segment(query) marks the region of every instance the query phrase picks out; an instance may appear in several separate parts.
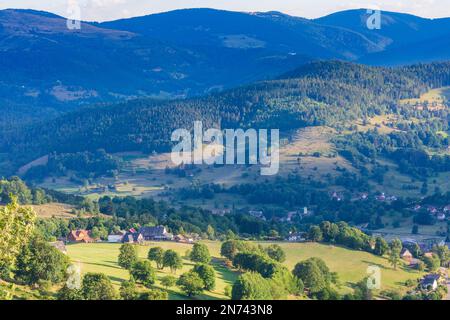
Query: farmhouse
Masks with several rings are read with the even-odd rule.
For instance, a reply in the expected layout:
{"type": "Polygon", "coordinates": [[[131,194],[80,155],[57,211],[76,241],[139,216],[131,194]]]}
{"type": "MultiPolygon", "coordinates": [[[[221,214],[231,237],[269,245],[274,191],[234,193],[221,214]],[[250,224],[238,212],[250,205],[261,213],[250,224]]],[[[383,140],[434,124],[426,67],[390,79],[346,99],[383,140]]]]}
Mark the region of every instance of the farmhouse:
{"type": "Polygon", "coordinates": [[[306,241],[306,238],[304,234],[302,233],[290,233],[286,240],[290,242],[302,242],[306,241]]]}
{"type": "Polygon", "coordinates": [[[72,230],[67,237],[67,241],[70,242],[74,242],[91,243],[96,241],[90,236],[90,232],[86,230],[72,230]]]}
{"type": "Polygon", "coordinates": [[[107,241],[110,243],[118,243],[122,242],[122,240],[124,236],[126,233],[122,231],[114,233],[108,235],[107,241]]]}
{"type": "Polygon", "coordinates": [[[413,259],[413,255],[411,253],[407,248],[403,248],[401,251],[400,256],[402,259],[410,263],[411,263],[413,259]]]}
{"type": "Polygon", "coordinates": [[[431,274],[427,275],[422,279],[420,283],[420,287],[425,290],[436,290],[439,284],[441,277],[439,274],[431,274]]]}
{"type": "Polygon", "coordinates": [[[263,213],[263,211],[250,210],[249,212],[248,210],[248,214],[251,216],[265,221],[266,219],[263,213]]]}
{"type": "Polygon", "coordinates": [[[384,201],[386,200],[386,196],[384,192],[382,193],[381,194],[376,196],[375,199],[379,201],[384,201]]]}
{"type": "Polygon", "coordinates": [[[231,210],[229,209],[212,209],[211,212],[213,215],[223,216],[227,214],[230,214],[231,212],[231,210]]]}
{"type": "Polygon", "coordinates": [[[344,198],[335,191],[331,194],[331,199],[339,202],[344,198]]]}
{"type": "Polygon", "coordinates": [[[145,241],[169,241],[173,240],[173,235],[167,231],[167,229],[163,226],[157,226],[153,227],[140,227],[139,232],[143,237],[145,241]]]}
{"type": "Polygon", "coordinates": [[[141,233],[137,233],[127,232],[123,237],[121,241],[123,243],[136,243],[141,244],[144,242],[144,238],[142,234],[141,233]]]}
{"type": "Polygon", "coordinates": [[[436,217],[438,219],[436,220],[443,221],[446,219],[446,215],[443,213],[438,213],[436,217]]]}
{"type": "Polygon", "coordinates": [[[182,235],[180,234],[181,235],[176,235],[174,238],[175,241],[181,243],[194,243],[194,238],[189,236],[182,235]]]}

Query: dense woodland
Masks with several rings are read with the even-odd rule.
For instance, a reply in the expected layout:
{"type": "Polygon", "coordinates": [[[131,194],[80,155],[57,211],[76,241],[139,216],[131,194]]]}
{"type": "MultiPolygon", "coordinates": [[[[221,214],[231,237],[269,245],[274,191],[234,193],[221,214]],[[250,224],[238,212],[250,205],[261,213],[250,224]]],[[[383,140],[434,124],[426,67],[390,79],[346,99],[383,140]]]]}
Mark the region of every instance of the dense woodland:
{"type": "Polygon", "coordinates": [[[93,178],[100,176],[113,176],[120,167],[120,161],[105,152],[105,151],[101,149],[94,152],[87,152],[89,151],[75,153],[61,154],[51,153],[48,157],[47,164],[31,167],[24,176],[25,179],[29,181],[40,181],[48,177],[65,176],[72,172],[80,179],[93,178]]]}
{"type": "Polygon", "coordinates": [[[176,128],[191,128],[194,121],[202,119],[205,127],[263,127],[289,129],[308,126],[325,125],[343,129],[347,121],[398,110],[397,99],[408,98],[415,98],[431,88],[450,84],[450,63],[437,63],[398,68],[377,68],[336,61],[307,64],[277,80],[262,82],[201,98],[163,102],[145,99],[131,101],[121,104],[87,108],[64,115],[56,119],[12,130],[0,137],[0,152],[6,153],[9,160],[14,166],[22,165],[41,156],[54,152],[61,153],[72,153],[104,149],[108,152],[139,150],[146,152],[170,150],[170,134],[176,128]]]}

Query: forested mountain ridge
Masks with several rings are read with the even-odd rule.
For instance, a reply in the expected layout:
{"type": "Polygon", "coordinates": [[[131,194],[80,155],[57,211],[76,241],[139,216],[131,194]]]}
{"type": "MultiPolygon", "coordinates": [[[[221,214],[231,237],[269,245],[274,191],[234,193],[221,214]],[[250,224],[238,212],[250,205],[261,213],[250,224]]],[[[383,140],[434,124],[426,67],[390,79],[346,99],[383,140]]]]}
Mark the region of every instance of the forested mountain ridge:
{"type": "Polygon", "coordinates": [[[147,99],[141,99],[110,106],[87,108],[64,115],[56,119],[23,128],[4,136],[0,140],[0,152],[6,152],[15,165],[22,165],[50,152],[66,153],[104,149],[108,152],[131,151],[164,151],[170,148],[170,133],[177,128],[191,128],[194,120],[203,120],[205,127],[220,127],[224,128],[249,127],[279,128],[285,130],[309,126],[324,125],[341,128],[349,121],[379,114],[395,111],[398,107],[398,99],[417,97],[431,88],[450,84],[450,63],[425,64],[398,68],[386,68],[372,67],[337,61],[322,61],[303,66],[275,80],[261,82],[201,98],[161,102],[147,99]]]}

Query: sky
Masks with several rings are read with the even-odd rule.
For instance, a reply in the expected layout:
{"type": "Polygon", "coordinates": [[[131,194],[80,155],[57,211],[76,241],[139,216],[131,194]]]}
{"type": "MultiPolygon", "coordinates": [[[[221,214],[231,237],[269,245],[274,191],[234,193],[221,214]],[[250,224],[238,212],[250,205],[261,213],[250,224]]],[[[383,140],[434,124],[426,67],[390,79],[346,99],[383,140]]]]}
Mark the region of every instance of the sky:
{"type": "Polygon", "coordinates": [[[429,18],[450,17],[450,0],[329,0],[0,0],[0,9],[13,8],[21,8],[47,11],[67,17],[73,14],[74,3],[80,10],[81,21],[105,21],[131,17],[185,8],[213,8],[226,10],[251,12],[258,11],[280,11],[291,15],[309,18],[317,18],[338,11],[361,8],[378,8],[383,11],[391,11],[407,13],[429,18]]]}

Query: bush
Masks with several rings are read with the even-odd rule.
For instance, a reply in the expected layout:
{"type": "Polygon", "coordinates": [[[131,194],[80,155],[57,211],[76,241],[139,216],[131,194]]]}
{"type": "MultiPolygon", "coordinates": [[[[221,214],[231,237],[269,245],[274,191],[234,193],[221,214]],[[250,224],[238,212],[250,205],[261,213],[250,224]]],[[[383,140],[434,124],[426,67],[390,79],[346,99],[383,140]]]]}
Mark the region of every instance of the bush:
{"type": "Polygon", "coordinates": [[[208,265],[204,264],[198,264],[194,267],[193,271],[197,273],[203,281],[204,283],[204,289],[210,291],[214,290],[215,286],[215,281],[216,277],[215,273],[214,268],[208,265]]]}
{"type": "Polygon", "coordinates": [[[269,257],[276,261],[281,263],[285,261],[286,257],[286,255],[282,248],[278,245],[274,244],[266,248],[265,252],[266,251],[269,257]]]}
{"type": "Polygon", "coordinates": [[[176,251],[172,250],[166,250],[164,254],[163,263],[164,267],[168,267],[170,268],[172,272],[176,272],[176,270],[181,269],[183,265],[182,260],[180,256],[176,251]]]}
{"type": "Polygon", "coordinates": [[[42,240],[34,237],[27,246],[23,247],[17,259],[15,273],[17,278],[30,285],[47,282],[49,286],[54,283],[58,283],[64,280],[69,263],[68,257],[52,246],[42,240]]]}
{"type": "Polygon", "coordinates": [[[320,291],[327,287],[327,280],[326,276],[315,262],[309,259],[299,263],[297,263],[293,271],[293,275],[302,281],[304,285],[311,293],[315,293],[320,291]]]}
{"type": "Polygon", "coordinates": [[[190,254],[190,260],[194,262],[207,264],[211,261],[211,257],[208,248],[205,244],[195,243],[190,254]]]}
{"type": "Polygon", "coordinates": [[[272,277],[277,267],[277,263],[268,258],[256,253],[238,253],[235,257],[233,261],[233,265],[243,270],[248,271],[252,271],[260,273],[263,277],[268,278],[272,277]]]}
{"type": "Polygon", "coordinates": [[[139,300],[168,300],[168,295],[167,291],[160,290],[156,289],[142,293],[139,297],[139,300]]]}
{"type": "Polygon", "coordinates": [[[175,285],[176,285],[177,279],[175,277],[171,276],[166,276],[161,279],[161,284],[165,287],[167,288],[172,287],[175,285]]]}
{"type": "Polygon", "coordinates": [[[135,283],[133,280],[129,280],[131,281],[123,281],[120,288],[120,295],[123,300],[135,300],[138,296],[135,283]]]}
{"type": "Polygon", "coordinates": [[[137,251],[134,245],[130,244],[126,243],[128,244],[123,244],[120,248],[120,254],[119,252],[118,262],[119,266],[120,266],[125,269],[130,270],[133,265],[138,261],[138,256],[137,251]]]}
{"type": "Polygon", "coordinates": [[[113,300],[117,297],[114,289],[110,280],[106,275],[99,273],[88,273],[83,277],[82,286],[82,294],[85,300],[113,300]]]}
{"type": "Polygon", "coordinates": [[[156,275],[154,270],[150,262],[146,260],[143,261],[139,261],[134,264],[130,271],[131,276],[137,281],[135,282],[141,283],[147,287],[149,287],[156,282],[156,275]]]}
{"type": "Polygon", "coordinates": [[[231,296],[232,300],[273,300],[272,288],[268,280],[262,277],[259,273],[252,272],[248,272],[239,276],[235,283],[233,285],[231,296]]]}
{"type": "Polygon", "coordinates": [[[153,247],[155,248],[150,248],[148,254],[148,258],[150,261],[154,261],[156,264],[158,269],[162,269],[164,266],[164,250],[160,247],[153,247]]]}
{"type": "Polygon", "coordinates": [[[204,289],[205,285],[204,281],[202,279],[197,273],[193,271],[189,271],[181,275],[177,282],[177,284],[184,293],[189,297],[198,295],[202,293],[204,289]]]}
{"type": "Polygon", "coordinates": [[[57,293],[57,300],[84,300],[82,290],[78,289],[74,289],[68,288],[66,285],[60,289],[57,293]]]}

